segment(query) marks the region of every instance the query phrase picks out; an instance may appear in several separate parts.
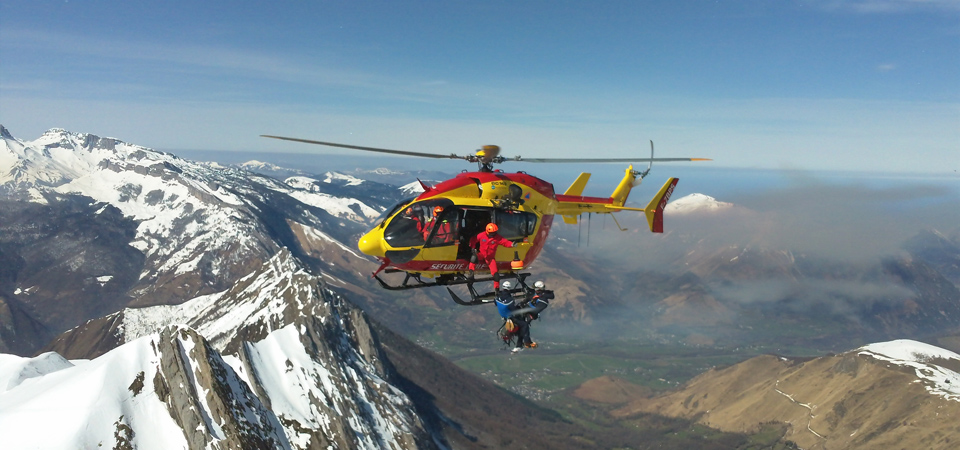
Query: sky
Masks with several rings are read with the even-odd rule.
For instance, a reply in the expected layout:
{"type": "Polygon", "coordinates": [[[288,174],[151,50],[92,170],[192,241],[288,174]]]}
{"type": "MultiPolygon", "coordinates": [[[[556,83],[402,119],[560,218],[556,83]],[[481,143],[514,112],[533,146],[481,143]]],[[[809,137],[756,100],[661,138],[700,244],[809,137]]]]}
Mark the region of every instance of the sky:
{"type": "Polygon", "coordinates": [[[414,151],[467,154],[486,144],[499,144],[507,157],[619,157],[648,154],[649,140],[656,141],[657,157],[712,157],[711,167],[915,173],[960,178],[960,0],[662,1],[350,1],[275,2],[37,1],[0,0],[0,123],[19,139],[34,140],[50,127],[90,133],[166,151],[199,150],[345,154],[339,150],[259,138],[267,134],[414,151]]]}

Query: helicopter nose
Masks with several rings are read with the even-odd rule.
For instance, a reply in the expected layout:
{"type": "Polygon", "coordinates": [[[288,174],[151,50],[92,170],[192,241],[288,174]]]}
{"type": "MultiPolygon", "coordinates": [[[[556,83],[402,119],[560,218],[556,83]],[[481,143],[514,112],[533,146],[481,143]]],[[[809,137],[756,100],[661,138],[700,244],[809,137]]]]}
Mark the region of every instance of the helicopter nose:
{"type": "Polygon", "coordinates": [[[361,252],[367,255],[374,256],[378,256],[382,257],[385,253],[382,244],[382,236],[374,236],[374,230],[362,236],[358,243],[358,247],[361,252]]]}

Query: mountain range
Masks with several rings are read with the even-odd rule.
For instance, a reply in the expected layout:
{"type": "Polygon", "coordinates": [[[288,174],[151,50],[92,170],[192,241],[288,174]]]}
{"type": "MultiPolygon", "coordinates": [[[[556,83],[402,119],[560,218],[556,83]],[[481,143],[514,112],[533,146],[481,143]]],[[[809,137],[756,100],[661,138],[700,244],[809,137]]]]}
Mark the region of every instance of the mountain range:
{"type": "Polygon", "coordinates": [[[912,340],[897,340],[872,344],[839,354],[813,358],[792,358],[769,355],[757,357],[730,367],[714,369],[699,376],[674,392],[653,398],[636,396],[625,405],[613,411],[613,415],[621,417],[647,412],[690,418],[706,425],[724,430],[740,432],[759,429],[764,423],[775,422],[788,424],[784,438],[806,449],[827,448],[862,449],[893,448],[920,448],[941,449],[954,448],[958,434],[957,421],[960,410],[960,354],[912,340]]]}
{"type": "Polygon", "coordinates": [[[6,443],[47,448],[108,447],[124,448],[496,448],[520,438],[532,448],[575,448],[566,438],[571,434],[591,435],[591,431],[563,421],[428,353],[374,322],[344,297],[339,273],[351,270],[336,263],[344,253],[363,261],[345,244],[385,207],[376,200],[394,197],[371,181],[365,201],[328,193],[348,190],[359,183],[347,177],[303,178],[281,181],[241,169],[194,162],[113,139],[55,129],[33,142],[20,141],[1,128],[4,144],[0,149],[2,199],[0,239],[3,351],[25,356],[4,355],[1,366],[0,429],[6,443]],[[499,424],[497,411],[505,407],[528,418],[524,424],[499,424]],[[528,426],[539,426],[542,432],[529,437],[521,431],[528,426]],[[472,396],[471,402],[450,401],[460,394],[472,396]]]}
{"type": "MultiPolygon", "coordinates": [[[[377,264],[357,253],[353,243],[381,212],[401,198],[417,194],[419,181],[400,186],[373,181],[378,178],[403,179],[401,174],[308,173],[257,162],[233,166],[192,161],[113,139],[53,129],[34,141],[20,141],[0,126],[0,354],[0,406],[0,433],[17,444],[64,448],[102,445],[117,448],[605,448],[617,447],[744,448],[759,428],[710,425],[725,431],[710,438],[639,434],[628,427],[587,425],[534,404],[460,368],[418,344],[455,353],[488,345],[499,321],[493,311],[455,306],[440,292],[386,293],[368,279],[377,264]]],[[[759,212],[696,193],[670,204],[666,235],[640,239],[628,218],[628,232],[579,248],[571,228],[559,228],[533,269],[558,293],[538,334],[573,343],[572,328],[609,340],[643,333],[697,347],[728,347],[766,343],[787,348],[845,350],[864,342],[902,337],[951,340],[960,320],[957,259],[960,233],[928,230],[906,242],[902,254],[849,264],[782,245],[764,236],[779,224],[759,212]]],[[[681,418],[675,429],[700,418],[652,405],[651,395],[673,395],[602,378],[582,386],[581,393],[615,387],[616,396],[643,399],[611,416],[631,425],[652,412],[681,418]]],[[[767,448],[781,448],[785,439],[802,442],[787,430],[767,448]]],[[[727,385],[708,394],[722,398],[738,392],[727,385]]],[[[611,396],[590,397],[602,404],[611,396]]]]}

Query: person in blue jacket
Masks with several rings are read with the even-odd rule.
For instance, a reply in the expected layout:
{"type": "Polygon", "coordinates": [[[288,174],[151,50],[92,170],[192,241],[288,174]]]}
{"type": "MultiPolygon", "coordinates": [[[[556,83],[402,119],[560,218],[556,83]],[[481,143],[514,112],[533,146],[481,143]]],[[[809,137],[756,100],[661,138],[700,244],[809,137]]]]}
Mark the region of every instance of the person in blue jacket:
{"type": "Polygon", "coordinates": [[[531,340],[529,328],[529,324],[525,316],[526,312],[516,301],[510,291],[512,285],[510,281],[505,281],[501,283],[500,295],[496,298],[497,309],[499,313],[504,320],[510,320],[514,325],[517,338],[516,347],[511,351],[518,352],[524,348],[534,348],[538,345],[531,340]]]}
{"type": "Polygon", "coordinates": [[[529,306],[534,309],[530,312],[529,316],[531,320],[538,319],[541,312],[549,306],[549,301],[555,298],[554,292],[551,290],[546,290],[545,285],[543,281],[536,281],[534,284],[534,291],[529,294],[529,306]]]}

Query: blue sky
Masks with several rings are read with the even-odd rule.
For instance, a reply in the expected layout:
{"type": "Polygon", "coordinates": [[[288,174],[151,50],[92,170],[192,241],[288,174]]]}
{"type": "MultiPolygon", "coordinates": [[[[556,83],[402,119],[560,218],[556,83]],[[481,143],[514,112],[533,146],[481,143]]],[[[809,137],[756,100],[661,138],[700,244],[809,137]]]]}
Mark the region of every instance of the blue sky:
{"type": "Polygon", "coordinates": [[[97,134],[172,152],[184,149],[301,152],[329,152],[323,148],[258,138],[261,133],[419,151],[465,154],[489,142],[502,145],[505,154],[532,157],[615,157],[646,152],[648,139],[656,142],[659,156],[712,157],[714,167],[915,172],[956,176],[960,167],[960,0],[668,1],[455,1],[182,2],[128,1],[0,1],[0,122],[20,139],[31,140],[53,127],[97,134]]]}

